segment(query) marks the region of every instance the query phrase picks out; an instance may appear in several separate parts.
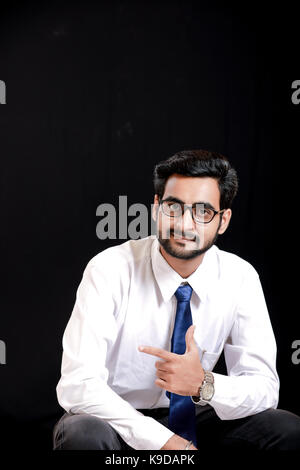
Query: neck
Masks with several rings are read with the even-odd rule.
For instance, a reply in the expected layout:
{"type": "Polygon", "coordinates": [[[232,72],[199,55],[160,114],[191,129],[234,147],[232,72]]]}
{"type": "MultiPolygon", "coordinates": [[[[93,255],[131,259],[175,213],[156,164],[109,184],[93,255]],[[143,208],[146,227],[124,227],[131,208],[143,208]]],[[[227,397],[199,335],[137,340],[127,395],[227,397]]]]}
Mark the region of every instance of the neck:
{"type": "Polygon", "coordinates": [[[195,258],[189,260],[176,258],[167,253],[161,245],[160,247],[160,251],[162,255],[164,258],[173,269],[183,278],[188,278],[198,267],[202,262],[205,253],[204,253],[200,255],[195,258]]]}

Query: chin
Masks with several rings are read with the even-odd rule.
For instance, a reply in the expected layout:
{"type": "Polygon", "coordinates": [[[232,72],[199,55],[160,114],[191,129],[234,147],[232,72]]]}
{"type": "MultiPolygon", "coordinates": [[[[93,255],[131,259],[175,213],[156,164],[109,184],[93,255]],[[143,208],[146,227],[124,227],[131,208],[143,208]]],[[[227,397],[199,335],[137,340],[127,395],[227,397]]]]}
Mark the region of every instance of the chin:
{"type": "Polygon", "coordinates": [[[198,248],[198,249],[184,249],[185,243],[181,243],[179,244],[183,247],[181,248],[180,248],[178,243],[176,242],[173,243],[169,240],[159,240],[161,245],[168,254],[173,257],[179,259],[183,259],[187,260],[195,258],[199,256],[203,253],[203,250],[198,248]]]}

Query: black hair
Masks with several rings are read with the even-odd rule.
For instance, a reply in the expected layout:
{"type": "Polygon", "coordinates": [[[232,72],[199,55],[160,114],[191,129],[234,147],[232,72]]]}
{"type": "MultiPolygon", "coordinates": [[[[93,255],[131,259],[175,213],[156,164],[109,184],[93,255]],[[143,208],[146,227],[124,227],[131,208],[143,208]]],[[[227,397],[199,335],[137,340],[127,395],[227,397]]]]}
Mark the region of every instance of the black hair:
{"type": "Polygon", "coordinates": [[[153,180],[155,192],[161,200],[163,196],[167,179],[173,174],[177,174],[194,177],[210,177],[215,178],[218,182],[220,193],[220,210],[230,208],[238,189],[238,180],[236,171],[231,166],[227,158],[219,153],[202,150],[184,150],[177,153],[166,160],[159,162],[154,169],[154,178],[153,180]]]}

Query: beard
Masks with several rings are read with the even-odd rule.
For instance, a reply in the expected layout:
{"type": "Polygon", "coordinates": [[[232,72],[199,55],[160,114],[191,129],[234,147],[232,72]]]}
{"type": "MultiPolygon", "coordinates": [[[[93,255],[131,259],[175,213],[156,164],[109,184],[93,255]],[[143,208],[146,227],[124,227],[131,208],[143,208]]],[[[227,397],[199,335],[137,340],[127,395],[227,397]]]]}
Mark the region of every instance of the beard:
{"type": "Polygon", "coordinates": [[[173,228],[168,229],[165,238],[163,238],[162,232],[159,228],[157,237],[160,244],[169,255],[175,258],[188,260],[193,259],[203,254],[207,251],[213,246],[216,241],[218,237],[218,231],[221,224],[221,220],[219,225],[213,237],[210,238],[205,242],[203,247],[199,248],[201,240],[197,234],[184,232],[186,233],[181,234],[177,234],[177,235],[188,238],[192,241],[194,238],[195,248],[193,249],[189,248],[185,248],[185,243],[178,240],[177,245],[172,244],[171,235],[174,241],[174,234],[176,237],[176,233],[173,228]]]}

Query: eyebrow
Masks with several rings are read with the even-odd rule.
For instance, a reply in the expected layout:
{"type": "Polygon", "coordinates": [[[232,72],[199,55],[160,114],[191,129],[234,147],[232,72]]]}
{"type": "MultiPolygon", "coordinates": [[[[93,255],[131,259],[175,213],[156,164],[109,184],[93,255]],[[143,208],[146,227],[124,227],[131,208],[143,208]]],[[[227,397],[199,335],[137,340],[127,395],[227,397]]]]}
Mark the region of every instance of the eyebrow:
{"type": "MultiPolygon", "coordinates": [[[[185,202],[176,197],[170,196],[169,196],[163,200],[166,201],[172,201],[177,202],[182,204],[186,204],[185,202]]],[[[192,205],[199,204],[203,204],[206,208],[214,210],[216,209],[208,202],[204,201],[200,201],[192,204],[192,205]]]]}

